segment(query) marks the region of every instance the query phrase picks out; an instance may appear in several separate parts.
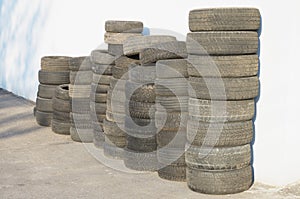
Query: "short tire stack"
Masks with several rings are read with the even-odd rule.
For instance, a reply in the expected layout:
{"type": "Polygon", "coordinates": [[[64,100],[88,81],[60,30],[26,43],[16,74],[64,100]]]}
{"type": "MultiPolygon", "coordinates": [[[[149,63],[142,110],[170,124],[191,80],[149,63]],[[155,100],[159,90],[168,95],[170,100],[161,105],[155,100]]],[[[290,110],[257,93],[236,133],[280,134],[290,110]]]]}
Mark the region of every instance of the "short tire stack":
{"type": "Polygon", "coordinates": [[[231,194],[241,192],[249,189],[253,183],[252,152],[251,147],[254,131],[253,120],[255,113],[255,99],[259,94],[258,63],[259,63],[258,52],[259,42],[258,31],[260,27],[260,14],[257,9],[247,8],[222,8],[220,9],[212,9],[194,10],[190,12],[189,26],[192,32],[187,35],[188,60],[190,64],[188,68],[189,78],[189,116],[187,136],[187,145],[188,149],[186,153],[187,173],[187,181],[189,188],[200,193],[213,194],[231,194]]]}
{"type": "Polygon", "coordinates": [[[90,95],[91,91],[92,71],[91,72],[92,65],[89,56],[85,56],[81,57],[75,57],[70,60],[70,79],[69,92],[71,107],[72,110],[70,114],[71,123],[70,132],[72,140],[77,142],[81,142],[88,143],[93,142],[93,128],[91,120],[90,109],[90,95]]]}
{"type": "Polygon", "coordinates": [[[69,63],[70,57],[58,56],[49,56],[41,58],[41,69],[39,72],[39,80],[40,84],[38,90],[36,102],[36,106],[35,113],[37,123],[42,126],[51,126],[52,117],[53,113],[52,103],[52,99],[55,93],[55,90],[58,85],[65,84],[69,84],[69,63]]]}

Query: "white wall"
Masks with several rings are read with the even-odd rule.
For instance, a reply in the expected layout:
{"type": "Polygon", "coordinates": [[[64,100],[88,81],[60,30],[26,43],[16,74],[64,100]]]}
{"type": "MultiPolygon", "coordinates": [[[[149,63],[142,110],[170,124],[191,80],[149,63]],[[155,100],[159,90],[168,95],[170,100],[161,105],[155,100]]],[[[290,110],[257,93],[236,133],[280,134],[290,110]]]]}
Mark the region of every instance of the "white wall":
{"type": "MultiPolygon", "coordinates": [[[[260,77],[262,86],[256,121],[256,141],[254,147],[254,161],[256,181],[276,185],[284,185],[300,179],[300,130],[298,123],[300,108],[300,94],[298,72],[300,67],[298,62],[300,41],[300,16],[298,0],[273,1],[251,0],[211,0],[207,1],[193,0],[153,0],[149,1],[133,0],[112,0],[108,1],[90,0],[73,1],[69,0],[44,0],[42,4],[49,4],[49,16],[44,28],[41,32],[33,61],[34,65],[27,65],[28,69],[34,69],[35,73],[29,74],[35,82],[34,90],[25,87],[29,85],[22,85],[11,87],[13,91],[32,98],[35,94],[37,83],[38,58],[43,55],[86,55],[94,48],[103,42],[104,22],[109,19],[142,20],[146,27],[168,29],[185,35],[188,31],[188,14],[191,9],[210,7],[235,6],[252,6],[260,9],[263,21],[263,28],[261,38],[261,70],[260,77]],[[21,93],[23,89],[31,91],[28,93],[21,93]]],[[[15,70],[20,66],[10,65],[15,70]]]]}

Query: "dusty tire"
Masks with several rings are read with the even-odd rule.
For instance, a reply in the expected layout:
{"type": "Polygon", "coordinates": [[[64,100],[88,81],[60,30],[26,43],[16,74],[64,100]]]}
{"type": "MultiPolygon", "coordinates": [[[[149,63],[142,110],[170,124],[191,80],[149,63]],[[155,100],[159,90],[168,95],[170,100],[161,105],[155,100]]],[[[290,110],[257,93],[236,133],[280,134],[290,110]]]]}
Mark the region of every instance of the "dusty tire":
{"type": "Polygon", "coordinates": [[[186,129],[180,129],[177,131],[171,131],[161,130],[161,131],[157,133],[156,137],[158,148],[164,147],[173,148],[182,148],[184,149],[187,139],[186,138],[186,129]]]}
{"type": "Polygon", "coordinates": [[[123,45],[121,44],[108,44],[108,53],[115,56],[122,56],[123,54],[123,45]]]}
{"type": "Polygon", "coordinates": [[[128,108],[130,116],[134,118],[148,119],[153,118],[154,118],[155,112],[155,103],[138,102],[134,101],[129,101],[129,108],[128,108]]]}
{"type": "Polygon", "coordinates": [[[125,113],[115,113],[117,112],[112,113],[111,111],[107,110],[106,113],[107,120],[110,121],[115,122],[120,125],[120,124],[124,124],[125,118],[125,113]]]}
{"type": "Polygon", "coordinates": [[[67,100],[57,99],[55,96],[52,101],[53,104],[52,105],[54,111],[59,111],[69,113],[71,112],[71,104],[69,100],[67,100]]]}
{"type": "Polygon", "coordinates": [[[92,66],[91,60],[89,56],[84,56],[82,57],[75,57],[71,59],[70,60],[70,65],[69,67],[71,71],[90,71],[92,66]]]}
{"type": "Polygon", "coordinates": [[[53,114],[53,120],[62,121],[69,122],[71,121],[70,114],[69,112],[54,111],[53,114]]]}
{"type": "Polygon", "coordinates": [[[105,65],[97,64],[93,63],[92,68],[92,72],[96,74],[105,75],[112,75],[112,65],[105,65]]]}
{"type": "Polygon", "coordinates": [[[41,126],[47,126],[45,127],[51,126],[52,117],[52,113],[48,112],[44,112],[37,110],[36,111],[35,115],[37,123],[41,126]]]}
{"type": "Polygon", "coordinates": [[[95,74],[95,72],[92,76],[92,82],[95,84],[106,85],[110,85],[110,84],[112,77],[113,76],[107,75],[103,75],[95,74]]]}
{"type": "Polygon", "coordinates": [[[117,123],[109,121],[105,119],[103,123],[103,127],[105,135],[109,135],[119,137],[125,137],[126,135],[126,133],[121,129],[120,128],[117,123]]]}
{"type": "Polygon", "coordinates": [[[126,147],[127,143],[126,137],[124,136],[117,136],[109,135],[105,134],[105,142],[112,146],[115,146],[119,148],[123,148],[126,147]]]}
{"type": "Polygon", "coordinates": [[[83,85],[91,84],[91,80],[93,75],[92,72],[93,71],[76,71],[78,72],[71,71],[70,74],[70,84],[83,85]]]}
{"type": "Polygon", "coordinates": [[[155,91],[157,96],[187,96],[189,95],[188,90],[188,80],[184,78],[178,78],[176,79],[156,79],[155,83],[156,87],[155,91]]]}
{"type": "Polygon", "coordinates": [[[69,96],[72,98],[87,98],[89,99],[91,91],[91,85],[74,85],[70,84],[69,87],[69,96]]]}
{"type": "Polygon", "coordinates": [[[90,113],[90,99],[88,98],[70,98],[71,108],[72,112],[76,113],[85,114],[90,113]]]}
{"type": "Polygon", "coordinates": [[[105,43],[109,44],[122,45],[123,45],[123,44],[127,39],[131,37],[142,36],[142,34],[140,33],[116,33],[106,32],[104,36],[104,39],[105,43]]]}
{"type": "Polygon", "coordinates": [[[150,48],[154,45],[159,43],[163,43],[167,42],[176,41],[176,38],[172,36],[154,35],[150,36],[140,36],[132,37],[128,39],[125,41],[123,46],[124,54],[128,56],[131,55],[136,55],[140,53],[143,49],[150,48]]]}
{"type": "Polygon", "coordinates": [[[212,123],[202,122],[189,119],[187,127],[187,140],[193,145],[198,146],[207,145],[205,146],[226,147],[230,147],[245,145],[251,143],[253,139],[254,133],[254,129],[252,120],[239,122],[229,122],[221,124],[219,123],[212,123]],[[221,130],[221,126],[223,127],[221,130]]]}
{"type": "Polygon", "coordinates": [[[70,122],[58,121],[53,119],[52,122],[52,131],[55,133],[63,135],[70,135],[70,122]]]}
{"type": "Polygon", "coordinates": [[[154,83],[156,79],[156,66],[154,65],[148,65],[146,66],[138,66],[130,68],[129,73],[129,78],[132,82],[141,83],[154,83]]]}
{"type": "Polygon", "coordinates": [[[135,83],[136,82],[127,81],[125,86],[125,90],[126,98],[129,100],[140,102],[154,103],[156,98],[155,87],[155,85],[151,84],[143,84],[143,85],[135,83]]]}
{"type": "Polygon", "coordinates": [[[90,122],[91,121],[91,117],[90,114],[84,114],[72,112],[70,114],[70,119],[71,123],[74,123],[72,124],[77,123],[75,124],[79,123],[78,124],[82,123],[85,124],[90,122]]]}
{"type": "Polygon", "coordinates": [[[230,31],[224,32],[220,31],[218,32],[206,32],[188,33],[187,38],[187,50],[189,54],[202,55],[235,55],[252,54],[256,54],[258,51],[259,40],[258,37],[258,33],[253,31],[230,31]]]}
{"type": "Polygon", "coordinates": [[[233,147],[217,147],[211,148],[195,146],[191,145],[185,153],[185,160],[188,167],[197,169],[206,170],[231,170],[244,168],[250,165],[252,158],[251,159],[252,152],[250,144],[245,145],[233,147]]]}
{"type": "Polygon", "coordinates": [[[69,93],[69,85],[67,84],[63,84],[65,85],[60,85],[56,87],[55,94],[54,96],[59,99],[68,101],[70,100],[69,93]]]}
{"type": "Polygon", "coordinates": [[[52,98],[55,94],[55,92],[57,85],[51,85],[39,84],[38,88],[38,92],[37,96],[42,98],[51,99],[52,99],[52,98]]]}
{"type": "Polygon", "coordinates": [[[106,103],[100,103],[90,102],[90,106],[92,114],[93,113],[100,114],[102,115],[106,113],[107,105],[106,103]]]}
{"type": "Polygon", "coordinates": [[[146,64],[153,63],[157,62],[158,60],[177,59],[183,58],[187,58],[187,53],[186,44],[185,42],[177,41],[173,41],[171,42],[167,42],[155,44],[153,45],[149,48],[142,50],[140,54],[139,53],[140,59],[142,64],[146,64]]]}
{"type": "Polygon", "coordinates": [[[169,165],[176,166],[186,166],[185,159],[185,147],[177,148],[167,147],[163,147],[165,148],[158,149],[157,152],[157,157],[158,161],[161,165],[162,166],[171,166],[169,165]]]}
{"type": "Polygon", "coordinates": [[[188,68],[188,72],[190,76],[197,77],[247,77],[256,76],[258,73],[259,63],[259,59],[258,55],[248,55],[226,56],[207,56],[189,55],[188,60],[189,63],[188,68]]]}
{"type": "Polygon", "coordinates": [[[47,112],[53,112],[52,103],[52,99],[49,99],[37,97],[36,102],[36,108],[38,111],[47,112]]]}
{"type": "Polygon", "coordinates": [[[195,169],[191,168],[187,168],[187,183],[189,188],[194,191],[205,194],[213,194],[218,195],[233,194],[242,192],[248,190],[252,186],[253,182],[253,170],[251,166],[242,169],[229,171],[211,171],[195,169]]]}
{"type": "Polygon", "coordinates": [[[54,85],[68,84],[69,82],[69,71],[65,71],[53,72],[44,71],[40,70],[39,73],[39,81],[41,84],[54,85]]]}
{"type": "Polygon", "coordinates": [[[107,94],[105,93],[91,93],[91,94],[90,98],[91,102],[102,103],[106,103],[107,99],[107,94]]]}
{"type": "Polygon", "coordinates": [[[129,73],[128,75],[129,68],[127,67],[123,67],[113,66],[112,71],[112,75],[114,79],[120,79],[125,80],[129,79],[129,73]]]}
{"type": "Polygon", "coordinates": [[[108,85],[102,85],[91,83],[91,92],[94,93],[107,93],[110,88],[110,86],[108,85]]]}
{"type": "Polygon", "coordinates": [[[93,141],[94,136],[93,133],[93,129],[77,129],[71,126],[70,131],[71,138],[73,141],[87,143],[92,143],[93,141]]]}
{"type": "Polygon", "coordinates": [[[115,61],[115,57],[114,56],[109,54],[107,50],[101,50],[97,49],[97,50],[92,51],[91,55],[91,59],[90,59],[92,63],[104,65],[114,65],[115,61]]]}
{"type": "Polygon", "coordinates": [[[58,56],[44,56],[46,57],[42,57],[41,62],[41,69],[44,71],[54,72],[63,71],[68,71],[69,69],[69,61],[71,58],[72,57],[58,56]]]}
{"type": "Polygon", "coordinates": [[[189,98],[187,96],[183,97],[181,96],[177,97],[173,97],[157,96],[156,99],[156,110],[159,111],[161,107],[160,106],[164,107],[164,109],[168,112],[187,112],[188,110],[188,100],[189,98]]]}
{"type": "Polygon", "coordinates": [[[109,143],[104,142],[103,146],[103,150],[104,154],[106,157],[115,159],[122,160],[124,157],[124,148],[120,148],[113,145],[107,144],[109,143]]]}
{"type": "Polygon", "coordinates": [[[95,147],[98,148],[103,148],[103,145],[105,141],[105,138],[102,127],[100,126],[98,122],[93,122],[93,127],[94,125],[93,131],[94,137],[93,142],[95,147]]]}
{"type": "Polygon", "coordinates": [[[138,21],[120,21],[108,20],[110,21],[106,21],[105,26],[105,31],[109,32],[118,33],[139,33],[143,32],[143,23],[138,21]]]}
{"type": "Polygon", "coordinates": [[[185,78],[189,77],[188,71],[187,69],[189,64],[187,60],[183,59],[173,59],[171,60],[161,60],[156,63],[156,72],[157,78],[162,79],[185,78]]]}
{"type": "Polygon", "coordinates": [[[138,171],[157,171],[158,167],[156,152],[148,153],[143,153],[132,151],[128,149],[125,149],[124,154],[124,163],[127,168],[138,171]]]}
{"type": "Polygon", "coordinates": [[[163,179],[171,181],[185,182],[186,180],[186,167],[184,166],[177,166],[169,165],[171,166],[167,166],[158,170],[158,176],[163,179]]]}
{"type": "Polygon", "coordinates": [[[141,138],[128,135],[127,136],[127,147],[129,150],[141,152],[155,152],[157,149],[156,137],[154,136],[146,138],[141,138]]]}
{"type": "Polygon", "coordinates": [[[156,111],[155,115],[155,119],[156,127],[163,130],[168,131],[176,131],[180,129],[181,128],[186,128],[188,119],[188,113],[186,112],[166,112],[156,111]]]}
{"type": "Polygon", "coordinates": [[[212,122],[216,122],[221,121],[226,122],[243,121],[247,121],[253,119],[255,112],[255,101],[253,100],[231,101],[215,101],[205,100],[190,98],[189,101],[189,113],[190,117],[200,121],[207,122],[211,121],[212,122]],[[224,107],[225,105],[224,111],[226,112],[220,111],[214,111],[214,115],[212,115],[212,110],[217,109],[219,108],[217,107],[224,107]]]}
{"type": "Polygon", "coordinates": [[[204,9],[192,10],[189,15],[189,27],[192,32],[205,31],[212,31],[217,30],[224,31],[235,30],[233,31],[244,30],[259,30],[261,22],[261,18],[259,10],[255,8],[214,8],[212,9],[204,9]]]}
{"type": "Polygon", "coordinates": [[[130,56],[130,57],[123,55],[125,56],[121,56],[117,58],[116,59],[115,64],[117,67],[124,68],[122,67],[126,68],[130,68],[128,67],[133,66],[141,65],[139,58],[139,56],[130,56]]]}
{"type": "Polygon", "coordinates": [[[212,78],[190,77],[189,80],[189,96],[193,98],[212,100],[240,100],[253,99],[257,97],[259,93],[259,80],[257,76],[252,77],[236,78],[212,78]]]}

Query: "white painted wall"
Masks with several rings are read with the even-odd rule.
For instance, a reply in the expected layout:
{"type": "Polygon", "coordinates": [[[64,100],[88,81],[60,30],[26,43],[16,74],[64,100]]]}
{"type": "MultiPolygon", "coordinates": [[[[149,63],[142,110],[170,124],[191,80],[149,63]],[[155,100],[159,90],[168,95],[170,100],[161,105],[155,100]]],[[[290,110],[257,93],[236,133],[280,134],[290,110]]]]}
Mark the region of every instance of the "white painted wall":
{"type": "MultiPolygon", "coordinates": [[[[49,4],[49,17],[39,38],[35,56],[34,65],[26,66],[36,71],[29,76],[35,80],[35,91],[26,88],[26,84],[15,87],[11,87],[13,91],[25,96],[34,96],[37,88],[37,79],[36,75],[39,68],[39,58],[43,55],[86,55],[94,48],[103,42],[104,22],[109,19],[142,20],[146,27],[168,29],[185,35],[188,31],[188,14],[190,10],[198,8],[232,6],[250,6],[259,8],[261,12],[263,21],[263,28],[261,38],[261,70],[260,77],[262,86],[256,121],[256,141],[254,147],[254,161],[256,181],[276,185],[284,185],[300,179],[300,129],[298,123],[300,108],[300,78],[298,78],[299,65],[298,61],[300,41],[300,16],[298,0],[273,1],[259,0],[211,0],[207,1],[201,0],[153,0],[149,1],[133,0],[111,0],[107,1],[91,0],[43,0],[44,4],[49,4]],[[30,93],[21,93],[23,89],[30,90],[30,93]]],[[[16,71],[18,66],[11,65],[16,71]]]]}

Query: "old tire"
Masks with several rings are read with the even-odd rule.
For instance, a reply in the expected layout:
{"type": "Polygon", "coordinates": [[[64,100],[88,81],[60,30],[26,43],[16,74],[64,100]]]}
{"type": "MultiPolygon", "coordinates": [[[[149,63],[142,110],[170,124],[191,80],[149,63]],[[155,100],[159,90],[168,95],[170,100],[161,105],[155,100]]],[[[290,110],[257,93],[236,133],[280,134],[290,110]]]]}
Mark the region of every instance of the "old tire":
{"type": "Polygon", "coordinates": [[[188,97],[186,96],[173,97],[165,96],[157,96],[156,99],[156,110],[159,111],[161,107],[160,106],[164,107],[164,109],[168,112],[187,112],[188,110],[188,97]]]}
{"type": "Polygon", "coordinates": [[[121,44],[108,44],[108,53],[115,56],[122,56],[123,54],[123,45],[121,44]]]}
{"type": "Polygon", "coordinates": [[[103,75],[95,74],[95,72],[92,76],[92,81],[94,84],[105,85],[110,85],[110,84],[112,77],[113,76],[107,75],[103,75]]]}
{"type": "Polygon", "coordinates": [[[94,134],[93,136],[93,131],[92,127],[91,129],[77,129],[71,126],[70,131],[71,138],[73,141],[87,143],[91,143],[93,142],[94,134]]]}
{"type": "Polygon", "coordinates": [[[69,85],[67,84],[62,84],[64,85],[60,85],[56,87],[55,94],[54,96],[58,99],[69,101],[70,100],[69,93],[69,85]]]}
{"type": "Polygon", "coordinates": [[[73,71],[90,71],[92,66],[91,60],[89,56],[84,56],[80,57],[75,57],[71,59],[70,60],[70,70],[73,71]]]}
{"type": "Polygon", "coordinates": [[[118,33],[141,33],[143,30],[143,23],[138,21],[120,21],[108,20],[110,21],[106,21],[105,26],[105,31],[109,32],[118,33]]]}
{"type": "Polygon", "coordinates": [[[154,118],[155,112],[155,103],[138,102],[134,101],[129,101],[129,113],[131,117],[136,118],[147,119],[154,118]]]}
{"type": "Polygon", "coordinates": [[[143,65],[145,66],[141,66],[131,67],[129,70],[129,78],[132,82],[149,84],[150,83],[154,83],[156,79],[156,66],[154,65],[143,65]]]}
{"type": "Polygon", "coordinates": [[[176,131],[183,128],[186,128],[188,119],[188,113],[186,112],[166,112],[156,111],[155,115],[155,119],[156,127],[163,130],[168,131],[176,131]]]}
{"type": "Polygon", "coordinates": [[[37,96],[43,98],[51,99],[55,94],[55,92],[57,85],[51,85],[39,84],[38,88],[38,92],[37,96]]]}
{"type": "Polygon", "coordinates": [[[40,70],[39,73],[39,81],[41,84],[54,85],[68,84],[69,82],[69,71],[64,71],[54,72],[54,71],[52,72],[40,70]]]}
{"type": "Polygon", "coordinates": [[[112,65],[104,65],[93,63],[92,68],[92,72],[96,74],[105,75],[112,75],[112,65]]]}
{"type": "Polygon", "coordinates": [[[170,60],[161,60],[156,63],[156,72],[157,78],[162,79],[185,78],[186,78],[189,76],[188,71],[187,69],[189,64],[187,60],[185,59],[172,59],[170,60]]]}
{"type": "Polygon", "coordinates": [[[70,74],[70,84],[83,85],[91,84],[92,79],[91,81],[93,75],[92,72],[93,71],[75,71],[77,72],[71,71],[70,74]]]}
{"type": "Polygon", "coordinates": [[[144,152],[153,152],[157,150],[157,148],[156,137],[154,136],[146,138],[135,137],[133,136],[127,135],[127,148],[133,151],[144,152]]]}
{"type": "Polygon", "coordinates": [[[104,39],[105,43],[109,44],[122,45],[123,45],[126,40],[131,37],[139,36],[143,36],[142,35],[141,33],[116,33],[106,32],[104,36],[104,39]]]}
{"type": "Polygon", "coordinates": [[[186,180],[186,166],[176,166],[171,165],[167,166],[158,170],[158,176],[163,179],[171,181],[185,182],[186,180]]]}
{"type": "Polygon", "coordinates": [[[71,104],[69,100],[65,100],[59,99],[55,97],[54,97],[52,102],[53,104],[52,106],[54,111],[59,111],[69,113],[71,112],[71,104]]]}
{"type": "Polygon", "coordinates": [[[36,108],[38,111],[47,112],[53,112],[52,103],[52,99],[48,99],[39,97],[37,97],[36,102],[36,108]]]}
{"type": "Polygon", "coordinates": [[[92,63],[104,65],[114,65],[115,63],[115,58],[114,56],[109,54],[107,50],[106,50],[96,49],[98,50],[93,50],[91,54],[91,59],[90,59],[92,63]]]}
{"type": "Polygon", "coordinates": [[[41,69],[44,71],[54,72],[63,71],[68,71],[69,69],[69,62],[71,58],[72,57],[60,56],[44,56],[46,57],[42,57],[41,62],[41,69]]]}
{"type": "Polygon", "coordinates": [[[70,135],[70,122],[61,121],[55,120],[53,118],[52,123],[52,131],[55,133],[63,135],[70,135]]]}
{"type": "Polygon", "coordinates": [[[35,115],[37,123],[41,126],[47,126],[45,127],[51,126],[52,117],[52,113],[50,112],[44,112],[37,110],[36,111],[35,115]]]}
{"type": "Polygon", "coordinates": [[[111,145],[105,142],[104,142],[103,146],[103,150],[104,154],[106,157],[115,159],[122,160],[124,157],[124,148],[120,148],[115,146],[116,145],[111,145]]]}
{"type": "Polygon", "coordinates": [[[117,123],[109,121],[105,119],[103,123],[103,127],[105,135],[107,135],[119,137],[125,137],[126,135],[126,133],[121,129],[120,128],[117,123]]]}
{"type": "Polygon", "coordinates": [[[126,97],[129,100],[140,102],[154,103],[156,98],[155,87],[155,85],[151,84],[142,84],[142,85],[131,81],[127,81],[125,87],[126,93],[125,91],[126,97]]]}
{"type": "Polygon", "coordinates": [[[90,113],[90,99],[88,98],[70,98],[71,108],[72,112],[77,113],[83,114],[87,114],[90,113]]]}
{"type": "Polygon", "coordinates": [[[155,91],[157,96],[188,96],[188,80],[184,78],[178,78],[176,79],[156,79],[155,83],[156,89],[155,91]]]}
{"type": "Polygon", "coordinates": [[[124,154],[124,163],[127,168],[138,171],[157,171],[158,167],[157,157],[156,152],[146,153],[137,152],[127,149],[125,149],[124,154]]]}

